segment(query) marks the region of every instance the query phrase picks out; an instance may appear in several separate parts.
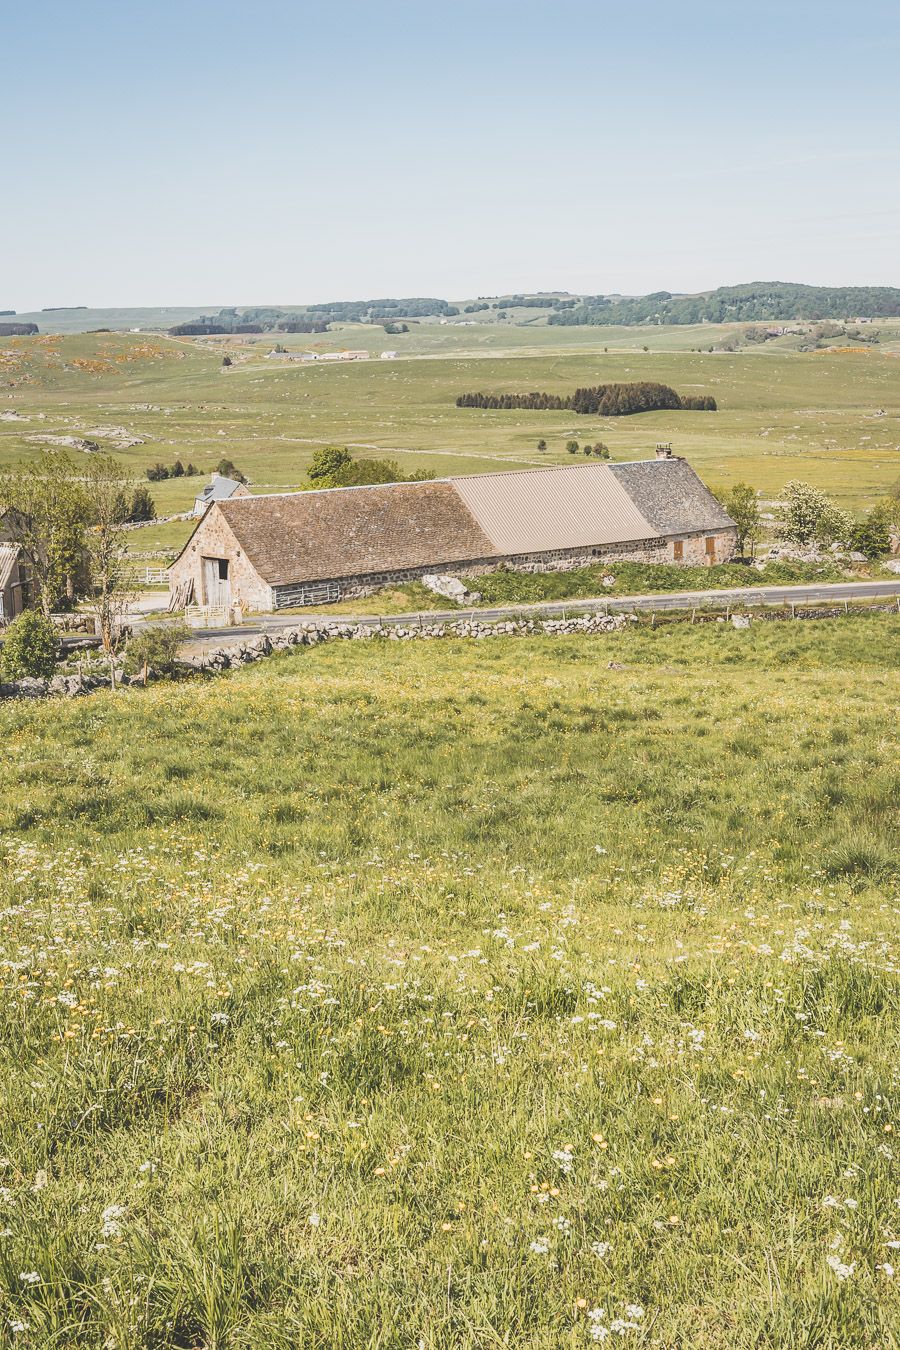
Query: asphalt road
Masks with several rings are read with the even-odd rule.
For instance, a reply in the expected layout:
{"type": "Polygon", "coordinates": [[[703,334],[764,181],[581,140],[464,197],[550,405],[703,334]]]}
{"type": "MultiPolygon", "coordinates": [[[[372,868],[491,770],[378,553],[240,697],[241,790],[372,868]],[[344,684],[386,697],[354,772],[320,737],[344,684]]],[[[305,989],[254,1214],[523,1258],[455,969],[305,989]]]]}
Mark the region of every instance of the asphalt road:
{"type": "Polygon", "coordinates": [[[371,626],[380,624],[403,626],[457,621],[471,616],[480,621],[499,621],[525,613],[539,618],[590,613],[679,610],[720,608],[742,610],[752,606],[833,604],[851,600],[897,598],[900,609],[900,578],[893,580],[812,585],[758,587],[607,598],[543,602],[534,604],[487,608],[426,611],[384,616],[343,613],[257,616],[239,627],[195,630],[194,642],[231,641],[307,622],[352,623],[371,626]]]}

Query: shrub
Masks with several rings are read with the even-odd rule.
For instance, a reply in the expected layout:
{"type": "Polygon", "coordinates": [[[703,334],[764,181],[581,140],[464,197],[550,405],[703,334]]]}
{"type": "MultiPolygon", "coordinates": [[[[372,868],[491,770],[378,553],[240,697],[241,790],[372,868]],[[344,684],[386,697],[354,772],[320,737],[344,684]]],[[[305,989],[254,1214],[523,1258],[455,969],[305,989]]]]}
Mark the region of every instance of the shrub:
{"type": "Polygon", "coordinates": [[[135,489],[128,509],[127,520],[132,523],[150,521],[155,519],[156,512],[154,501],[147,488],[140,486],[135,489]]]}
{"type": "Polygon", "coordinates": [[[169,676],[175,672],[179,647],[190,635],[190,630],[184,623],[151,626],[142,630],[128,642],[124,659],[125,672],[131,675],[142,673],[145,680],[151,672],[157,675],[169,676]]]}
{"type": "Polygon", "coordinates": [[[891,546],[890,523],[887,511],[880,505],[873,508],[862,520],[855,523],[850,532],[850,548],[862,553],[869,559],[876,559],[890,551],[891,546]]]}
{"type": "Polygon", "coordinates": [[[3,646],[0,652],[0,676],[9,681],[28,677],[47,678],[53,675],[59,648],[58,634],[51,621],[37,611],[26,611],[11,623],[4,636],[3,646]]]}
{"type": "Polygon", "coordinates": [[[158,461],[155,465],[147,468],[145,472],[148,480],[153,482],[167,480],[170,476],[170,472],[167,466],[158,461]]]}
{"type": "Polygon", "coordinates": [[[578,453],[579,445],[577,440],[569,440],[566,444],[566,449],[569,454],[574,455],[578,453]]]}

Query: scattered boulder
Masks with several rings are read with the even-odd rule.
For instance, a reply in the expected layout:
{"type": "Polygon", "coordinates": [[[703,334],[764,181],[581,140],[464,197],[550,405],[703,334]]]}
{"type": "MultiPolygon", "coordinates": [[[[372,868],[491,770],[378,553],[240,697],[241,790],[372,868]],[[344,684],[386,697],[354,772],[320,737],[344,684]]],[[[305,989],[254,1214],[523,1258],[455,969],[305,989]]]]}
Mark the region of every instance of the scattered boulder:
{"type": "Polygon", "coordinates": [[[482,599],[480,593],[469,591],[459,578],[444,574],[428,574],[421,578],[422,584],[435,593],[460,605],[476,603],[482,599]]]}

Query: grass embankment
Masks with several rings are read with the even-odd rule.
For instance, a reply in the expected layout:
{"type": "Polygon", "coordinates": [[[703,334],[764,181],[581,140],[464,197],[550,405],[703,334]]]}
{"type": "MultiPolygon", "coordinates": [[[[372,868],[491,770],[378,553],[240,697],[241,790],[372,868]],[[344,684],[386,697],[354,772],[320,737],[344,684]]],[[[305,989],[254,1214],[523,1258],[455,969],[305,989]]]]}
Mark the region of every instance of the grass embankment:
{"type": "MultiPolygon", "coordinates": [[[[835,562],[809,563],[785,561],[769,563],[763,572],[741,563],[719,564],[709,567],[690,567],[672,564],[649,564],[625,562],[592,565],[566,572],[527,573],[512,571],[498,571],[464,579],[473,592],[482,596],[471,608],[537,603],[570,599],[574,600],[738,588],[750,589],[777,585],[838,583],[852,579],[866,580],[893,576],[876,563],[855,565],[850,573],[835,562]]],[[[453,608],[453,604],[416,581],[403,587],[391,586],[368,596],[282,612],[291,613],[393,614],[453,608]]]]}
{"type": "Polygon", "coordinates": [[[452,1348],[589,1346],[620,1318],[624,1344],[672,1347],[896,1347],[898,1204],[896,1111],[898,844],[897,664],[900,622],[881,616],[810,625],[641,631],[597,639],[337,645],[301,651],[229,677],[44,707],[0,706],[3,963],[1,1337],[22,1346],[452,1348]]]}

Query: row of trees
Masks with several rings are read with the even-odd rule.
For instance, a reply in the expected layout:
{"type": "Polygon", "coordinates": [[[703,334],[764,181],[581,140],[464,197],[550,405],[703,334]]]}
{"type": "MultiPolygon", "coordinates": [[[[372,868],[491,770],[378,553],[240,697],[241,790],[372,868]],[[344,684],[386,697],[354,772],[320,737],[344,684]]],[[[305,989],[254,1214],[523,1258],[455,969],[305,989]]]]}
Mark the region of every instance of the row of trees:
{"type": "Polygon", "coordinates": [[[547,318],[550,324],[590,325],[685,324],[733,322],[848,319],[864,316],[886,317],[900,315],[900,289],[893,287],[858,287],[830,288],[778,282],[745,284],[693,295],[674,295],[666,291],[625,299],[600,295],[584,297],[573,307],[560,307],[547,318]]]}
{"type": "Polygon", "coordinates": [[[47,619],[54,611],[71,608],[80,599],[90,599],[105,650],[112,651],[120,618],[127,599],[128,582],[126,528],[134,509],[135,491],[121,466],[111,456],[91,455],[77,465],[62,449],[45,452],[37,462],[0,475],[0,509],[7,534],[22,550],[34,603],[47,619]]]}
{"type": "Polygon", "coordinates": [[[160,462],[148,467],[145,471],[147,479],[152,482],[161,481],[173,478],[197,476],[200,471],[193,463],[189,463],[185,466],[180,459],[176,459],[173,465],[167,466],[160,462]]]}
{"type": "Polygon", "coordinates": [[[716,400],[711,396],[682,396],[669,386],[655,382],[641,381],[626,383],[614,383],[576,389],[572,395],[559,395],[542,392],[495,394],[479,392],[462,394],[456,398],[456,407],[509,410],[570,411],[583,415],[618,416],[661,410],[686,410],[717,411],[716,400]]]}
{"type": "MultiPolygon", "coordinates": [[[[780,540],[797,548],[829,547],[834,544],[843,544],[871,560],[890,552],[892,531],[900,529],[900,483],[891,495],[874,505],[864,517],[856,521],[816,486],[793,479],[785,487],[782,515],[777,527],[777,535],[780,540]]],[[[720,495],[720,501],[737,526],[737,552],[742,555],[753,551],[763,532],[764,524],[757,491],[747,482],[739,482],[720,495]]]]}

